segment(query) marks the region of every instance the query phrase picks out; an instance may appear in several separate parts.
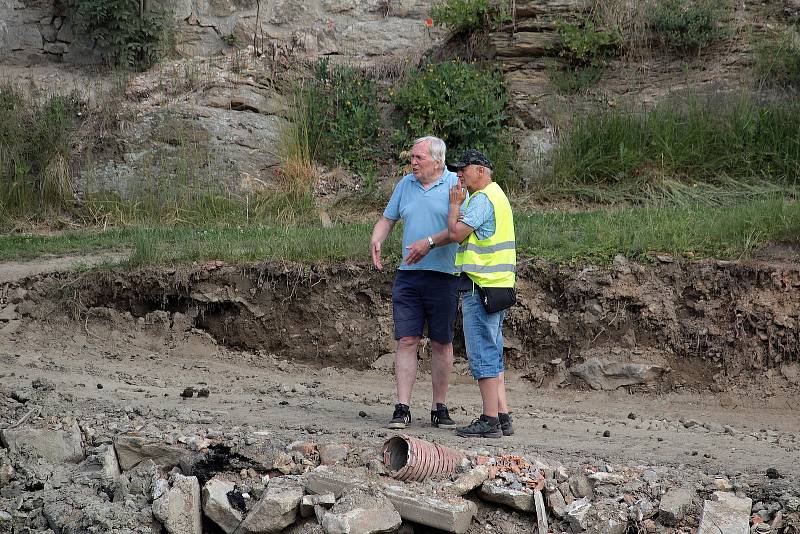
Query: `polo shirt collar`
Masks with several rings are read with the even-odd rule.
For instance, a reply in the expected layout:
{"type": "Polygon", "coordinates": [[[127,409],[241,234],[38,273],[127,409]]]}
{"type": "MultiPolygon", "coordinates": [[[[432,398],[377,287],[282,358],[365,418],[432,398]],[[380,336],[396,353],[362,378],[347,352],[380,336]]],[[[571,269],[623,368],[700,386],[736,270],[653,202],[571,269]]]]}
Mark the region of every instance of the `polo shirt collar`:
{"type": "MultiPolygon", "coordinates": [[[[436,185],[438,185],[444,182],[446,171],[444,169],[438,179],[431,183],[431,186],[436,185]]],[[[415,181],[422,186],[422,184],[416,176],[412,173],[410,173],[413,181],[415,181]]]]}

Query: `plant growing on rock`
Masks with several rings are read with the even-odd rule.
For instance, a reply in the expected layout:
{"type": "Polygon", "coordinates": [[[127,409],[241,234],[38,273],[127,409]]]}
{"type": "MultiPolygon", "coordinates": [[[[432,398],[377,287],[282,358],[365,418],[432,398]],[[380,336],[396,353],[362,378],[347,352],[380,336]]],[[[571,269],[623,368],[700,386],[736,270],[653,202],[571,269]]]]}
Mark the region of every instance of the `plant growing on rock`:
{"type": "Polygon", "coordinates": [[[608,58],[618,55],[621,49],[621,37],[614,31],[605,30],[597,27],[590,19],[581,23],[559,22],[556,28],[559,41],[557,48],[557,55],[564,59],[566,64],[564,69],[560,70],[553,69],[550,73],[551,80],[561,93],[576,93],[597,82],[601,77],[608,58]]]}
{"type": "Polygon", "coordinates": [[[505,109],[509,101],[509,95],[501,73],[497,70],[484,68],[476,64],[457,61],[448,61],[437,64],[430,63],[410,73],[402,85],[390,95],[402,121],[397,141],[404,146],[422,135],[434,134],[446,141],[450,153],[457,153],[466,148],[476,148],[486,151],[495,164],[497,175],[500,179],[511,179],[513,152],[504,130],[507,117],[505,109]]]}
{"type": "Polygon", "coordinates": [[[727,31],[725,20],[727,5],[724,0],[659,0],[649,4],[646,11],[647,23],[653,41],[664,48],[680,54],[696,54],[724,35],[727,31]]]}
{"type": "Polygon", "coordinates": [[[332,66],[326,58],[315,64],[314,75],[295,91],[296,108],[302,109],[295,114],[303,120],[295,120],[300,130],[298,140],[304,147],[303,152],[324,163],[341,165],[365,175],[371,174],[374,170],[379,146],[380,132],[382,123],[375,83],[361,70],[344,66],[332,66]]]}
{"type": "Polygon", "coordinates": [[[607,59],[619,53],[621,40],[619,35],[615,32],[597,28],[590,19],[581,23],[570,23],[562,21],[557,24],[557,32],[559,39],[558,55],[567,61],[569,65],[577,68],[590,66],[595,67],[604,66],[607,59]]]}
{"type": "Polygon", "coordinates": [[[432,7],[430,14],[434,24],[445,27],[454,35],[464,35],[493,28],[510,19],[509,9],[504,2],[497,0],[444,0],[432,7]]]}
{"type": "Polygon", "coordinates": [[[78,30],[85,32],[100,45],[109,64],[122,67],[143,70],[153,65],[167,53],[170,31],[170,17],[166,11],[149,9],[147,0],[69,0],[68,5],[73,22],[78,30]]]}
{"type": "Polygon", "coordinates": [[[756,57],[755,66],[759,82],[764,85],[789,89],[800,89],[800,36],[795,29],[789,29],[783,33],[769,37],[756,44],[756,57]]]}
{"type": "Polygon", "coordinates": [[[0,206],[3,211],[19,214],[30,215],[30,211],[39,207],[44,208],[60,206],[73,196],[69,161],[76,123],[77,102],[73,99],[55,95],[43,101],[27,96],[11,86],[2,86],[0,90],[0,143],[0,206]]]}

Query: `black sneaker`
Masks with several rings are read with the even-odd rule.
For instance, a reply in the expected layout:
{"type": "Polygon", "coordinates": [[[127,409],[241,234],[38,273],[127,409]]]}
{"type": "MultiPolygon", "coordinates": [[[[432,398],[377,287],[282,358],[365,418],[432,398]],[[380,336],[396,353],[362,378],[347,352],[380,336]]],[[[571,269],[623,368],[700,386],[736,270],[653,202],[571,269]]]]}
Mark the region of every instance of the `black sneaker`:
{"type": "Polygon", "coordinates": [[[499,413],[498,416],[500,423],[501,429],[504,436],[510,436],[514,434],[514,432],[511,415],[507,413],[499,413]]]}
{"type": "Polygon", "coordinates": [[[498,438],[502,437],[503,433],[498,419],[486,416],[481,414],[480,418],[474,420],[469,426],[456,429],[456,434],[461,437],[475,437],[498,438]]]}
{"type": "Polygon", "coordinates": [[[410,406],[400,403],[396,404],[392,419],[388,425],[388,429],[404,429],[411,422],[410,406]]]}
{"type": "Polygon", "coordinates": [[[436,406],[437,410],[431,410],[431,423],[433,427],[451,429],[456,427],[456,423],[450,418],[447,406],[445,404],[437,403],[436,406]]]}

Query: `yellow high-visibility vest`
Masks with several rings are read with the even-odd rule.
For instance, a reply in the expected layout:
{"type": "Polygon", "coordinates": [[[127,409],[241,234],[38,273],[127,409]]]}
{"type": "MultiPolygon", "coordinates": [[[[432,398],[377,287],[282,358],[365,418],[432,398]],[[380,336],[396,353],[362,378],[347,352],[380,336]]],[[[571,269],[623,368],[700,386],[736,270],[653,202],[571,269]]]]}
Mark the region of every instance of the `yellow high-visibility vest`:
{"type": "Polygon", "coordinates": [[[496,224],[496,232],[487,239],[482,240],[478,239],[476,232],[472,232],[461,244],[456,255],[456,271],[465,273],[478,285],[482,287],[514,287],[516,266],[515,235],[514,231],[513,216],[510,204],[502,189],[496,183],[492,182],[485,188],[470,196],[467,205],[477,194],[485,194],[493,205],[496,224]]]}

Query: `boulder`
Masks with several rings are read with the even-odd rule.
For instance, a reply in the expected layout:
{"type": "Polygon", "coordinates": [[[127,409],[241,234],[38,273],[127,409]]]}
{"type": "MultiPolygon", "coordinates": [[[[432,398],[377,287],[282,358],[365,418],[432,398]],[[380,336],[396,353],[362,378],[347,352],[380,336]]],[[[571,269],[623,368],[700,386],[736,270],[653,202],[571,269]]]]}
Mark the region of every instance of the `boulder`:
{"type": "Polygon", "coordinates": [[[563,518],[566,512],[567,503],[561,493],[557,488],[556,490],[548,492],[547,497],[547,502],[550,509],[555,517],[560,519],[563,518]]]}
{"type": "Polygon", "coordinates": [[[592,505],[590,503],[588,498],[585,497],[580,499],[575,500],[566,507],[564,514],[566,521],[569,523],[573,530],[579,532],[587,529],[590,521],[592,505]]]}
{"type": "Polygon", "coordinates": [[[370,534],[396,531],[402,523],[401,517],[389,500],[379,492],[370,491],[360,488],[355,488],[340,499],[323,517],[322,526],[327,534],[370,534]]]}
{"type": "Polygon", "coordinates": [[[747,534],[750,530],[750,514],[752,507],[752,500],[748,498],[740,498],[731,493],[718,491],[713,493],[713,500],[705,500],[698,530],[698,534],[717,534],[721,532],[727,534],[747,534]]]}
{"type": "Polygon", "coordinates": [[[15,320],[19,318],[17,311],[17,306],[14,304],[10,304],[0,309],[0,322],[5,322],[15,320]]]}
{"type": "Polygon", "coordinates": [[[99,481],[103,486],[108,486],[112,483],[119,477],[121,473],[118,461],[113,446],[108,444],[104,444],[93,449],[85,460],[79,464],[74,474],[74,478],[77,483],[88,484],[92,481],[99,481]]]}
{"type": "Polygon", "coordinates": [[[143,461],[149,459],[162,468],[168,470],[178,465],[182,457],[189,454],[188,450],[178,447],[169,445],[137,436],[128,436],[122,435],[115,438],[114,445],[119,461],[120,466],[123,471],[131,469],[143,461]]]}
{"type": "Polygon", "coordinates": [[[32,458],[41,457],[53,463],[77,463],[84,459],[84,453],[81,441],[81,430],[76,422],[67,430],[29,429],[25,428],[5,429],[0,433],[0,440],[5,447],[12,451],[32,458]]]}
{"type": "Polygon", "coordinates": [[[484,465],[480,465],[460,476],[453,482],[444,486],[445,489],[452,494],[462,496],[483,484],[488,478],[488,466],[484,465]]]}
{"type": "Polygon", "coordinates": [[[626,386],[651,383],[657,380],[666,370],[662,367],[646,363],[609,362],[599,358],[591,358],[583,363],[574,366],[569,369],[572,374],[586,382],[594,390],[612,390],[626,386]]]}
{"type": "Polygon", "coordinates": [[[386,353],[381,356],[369,365],[372,369],[389,371],[393,370],[394,366],[395,354],[393,353],[386,353]]]}
{"type": "Polygon", "coordinates": [[[315,507],[320,506],[325,509],[330,509],[336,503],[336,499],[333,493],[325,493],[317,495],[304,495],[300,504],[300,513],[301,517],[305,518],[313,516],[315,513],[315,507]]]}
{"type": "Polygon", "coordinates": [[[158,481],[153,491],[153,501],[152,508],[153,514],[170,534],[202,534],[202,523],[200,489],[197,477],[187,477],[175,472],[170,478],[168,482],[162,479],[158,481]]]}
{"type": "Polygon", "coordinates": [[[686,511],[692,502],[692,494],[687,489],[681,488],[674,488],[666,492],[662,498],[659,507],[658,520],[663,524],[669,526],[675,526],[684,516],[686,511]]]}
{"type": "Polygon", "coordinates": [[[278,532],[295,522],[298,512],[298,508],[305,491],[303,487],[297,480],[287,477],[278,477],[270,479],[266,490],[254,507],[246,517],[240,528],[241,534],[254,534],[278,532]]]}
{"type": "Polygon", "coordinates": [[[323,465],[333,465],[341,461],[344,461],[347,457],[349,450],[348,446],[340,443],[327,443],[319,446],[319,451],[320,463],[323,465]]]}
{"type": "Polygon", "coordinates": [[[233,533],[242,521],[242,513],[231,504],[228,498],[228,493],[234,490],[235,484],[226,480],[215,478],[207,482],[203,488],[202,493],[202,506],[204,514],[228,534],[233,533]]]}

